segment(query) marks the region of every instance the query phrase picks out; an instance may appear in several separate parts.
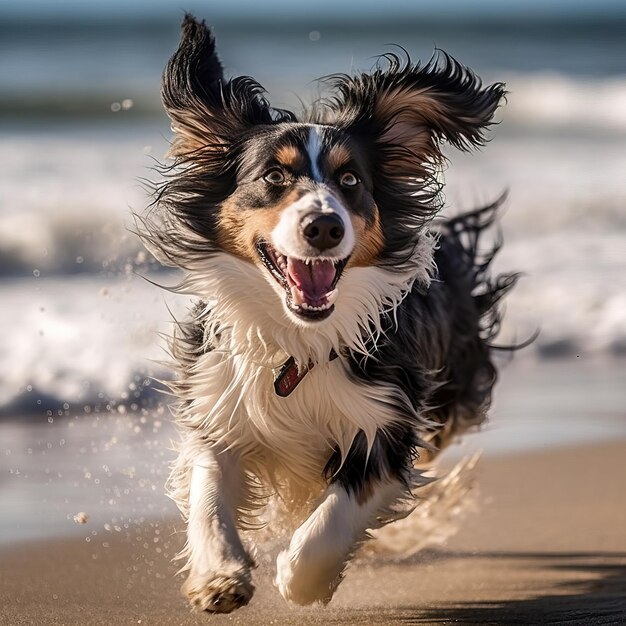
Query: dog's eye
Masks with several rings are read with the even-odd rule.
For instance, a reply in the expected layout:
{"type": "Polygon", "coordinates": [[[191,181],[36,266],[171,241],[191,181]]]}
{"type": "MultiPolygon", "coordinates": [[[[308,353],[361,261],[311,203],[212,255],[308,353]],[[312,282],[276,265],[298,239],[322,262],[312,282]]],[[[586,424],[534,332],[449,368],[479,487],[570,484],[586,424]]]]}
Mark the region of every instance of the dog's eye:
{"type": "Polygon", "coordinates": [[[286,179],[284,172],[278,168],[273,168],[268,171],[263,175],[263,179],[267,182],[273,185],[281,185],[285,183],[286,179]]]}
{"type": "Polygon", "coordinates": [[[353,187],[359,184],[359,180],[355,173],[349,171],[342,173],[339,179],[340,185],[346,187],[353,187]]]}

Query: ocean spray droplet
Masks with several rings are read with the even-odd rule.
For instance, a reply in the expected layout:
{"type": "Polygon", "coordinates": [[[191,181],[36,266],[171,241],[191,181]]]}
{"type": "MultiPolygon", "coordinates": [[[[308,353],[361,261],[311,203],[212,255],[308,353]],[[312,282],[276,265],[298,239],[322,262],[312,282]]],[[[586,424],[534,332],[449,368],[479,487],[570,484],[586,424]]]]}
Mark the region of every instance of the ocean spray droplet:
{"type": "Polygon", "coordinates": [[[321,37],[321,33],[318,31],[314,30],[309,33],[309,37],[310,41],[319,41],[321,37]]]}
{"type": "Polygon", "coordinates": [[[80,512],[76,514],[73,517],[74,522],[78,524],[86,524],[89,518],[87,514],[84,512],[80,512]]]}
{"type": "Polygon", "coordinates": [[[121,105],[124,110],[128,110],[133,107],[134,103],[132,99],[128,98],[127,98],[122,101],[121,105]]]}
{"type": "Polygon", "coordinates": [[[111,111],[115,113],[120,111],[122,107],[122,105],[118,102],[113,102],[111,105],[111,111]]]}
{"type": "Polygon", "coordinates": [[[34,269],[33,272],[33,276],[37,278],[40,277],[40,270],[38,269],[34,269]]]}

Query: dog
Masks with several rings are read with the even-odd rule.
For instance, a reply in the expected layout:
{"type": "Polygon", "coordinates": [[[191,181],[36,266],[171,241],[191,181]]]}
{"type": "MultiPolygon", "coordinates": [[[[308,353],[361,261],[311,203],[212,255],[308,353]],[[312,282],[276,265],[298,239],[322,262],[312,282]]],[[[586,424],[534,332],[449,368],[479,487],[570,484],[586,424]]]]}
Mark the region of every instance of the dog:
{"type": "Polygon", "coordinates": [[[492,342],[502,318],[497,304],[515,282],[515,273],[491,277],[489,265],[499,245],[485,252],[478,247],[482,232],[493,223],[500,202],[446,221],[436,216],[442,207],[440,175],[443,142],[465,151],[482,145],[506,90],[501,82],[485,87],[472,71],[440,51],[424,66],[394,54],[384,55],[370,73],[324,78],[329,93],[302,115],[270,106],[260,85],[249,77],[225,78],[212,32],[189,14],[183,20],[180,44],[164,70],[162,97],[175,137],[171,146],[172,166],[166,169],[151,210],[142,217],[141,233],[149,249],[165,264],[183,269],[186,276],[175,290],[198,298],[187,319],[177,324],[171,343],[177,377],[169,384],[179,401],[175,413],[181,439],[168,487],[187,523],[183,592],[196,609],[225,614],[248,603],[254,592],[251,572],[255,562],[238,531],[254,527],[269,495],[276,494],[300,524],[277,559],[275,583],[284,599],[300,605],[330,601],[355,550],[368,538],[368,531],[406,514],[416,489],[426,481],[422,469],[454,436],[484,421],[496,377],[492,342]]]}

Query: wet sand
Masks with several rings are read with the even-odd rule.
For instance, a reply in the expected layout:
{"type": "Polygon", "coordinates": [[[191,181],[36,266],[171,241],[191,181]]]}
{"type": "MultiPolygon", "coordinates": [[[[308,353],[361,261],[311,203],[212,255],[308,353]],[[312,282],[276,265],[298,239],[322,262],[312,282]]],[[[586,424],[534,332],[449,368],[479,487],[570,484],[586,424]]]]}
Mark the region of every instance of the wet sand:
{"type": "Polygon", "coordinates": [[[479,509],[466,517],[459,532],[441,549],[425,551],[401,563],[380,557],[354,564],[329,607],[297,608],[286,605],[272,586],[270,565],[263,562],[256,574],[257,594],[248,607],[226,617],[191,614],[178,591],[180,582],[174,579],[175,567],[168,561],[183,540],[170,521],[118,533],[68,539],[4,546],[0,552],[0,624],[167,624],[459,624],[617,624],[626,622],[626,441],[483,459],[479,471],[479,509]]]}

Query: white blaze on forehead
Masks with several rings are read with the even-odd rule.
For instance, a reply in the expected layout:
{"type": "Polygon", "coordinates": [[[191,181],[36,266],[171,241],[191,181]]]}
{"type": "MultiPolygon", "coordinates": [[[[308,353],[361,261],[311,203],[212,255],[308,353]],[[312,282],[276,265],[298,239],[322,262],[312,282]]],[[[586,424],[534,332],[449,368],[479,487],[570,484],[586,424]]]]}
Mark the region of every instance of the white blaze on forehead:
{"type": "Polygon", "coordinates": [[[301,224],[305,216],[312,214],[334,214],[340,217],[344,224],[345,231],[343,239],[336,247],[325,251],[323,256],[342,260],[352,253],[355,243],[355,235],[349,213],[338,198],[325,188],[320,188],[315,191],[308,192],[298,200],[282,210],[279,220],[270,237],[272,246],[279,252],[284,255],[301,259],[306,259],[319,256],[319,252],[310,245],[303,235],[301,224]]]}
{"type": "Polygon", "coordinates": [[[318,162],[321,153],[323,138],[323,128],[319,125],[312,125],[310,129],[306,148],[311,164],[311,171],[312,177],[315,181],[320,182],[322,181],[322,175],[320,171],[318,162]]]}

